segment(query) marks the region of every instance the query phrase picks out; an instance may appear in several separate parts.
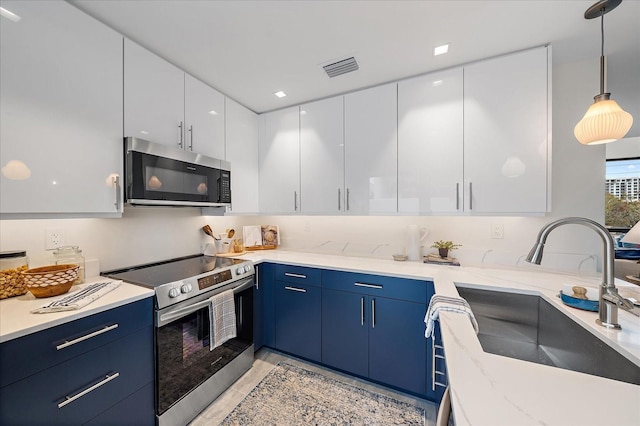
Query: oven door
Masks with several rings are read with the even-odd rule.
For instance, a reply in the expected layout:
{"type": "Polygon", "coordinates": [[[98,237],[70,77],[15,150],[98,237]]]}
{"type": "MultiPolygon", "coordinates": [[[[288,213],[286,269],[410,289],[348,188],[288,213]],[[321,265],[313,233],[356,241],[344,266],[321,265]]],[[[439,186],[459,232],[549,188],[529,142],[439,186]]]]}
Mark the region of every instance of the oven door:
{"type": "Polygon", "coordinates": [[[156,405],[157,415],[161,415],[174,404],[216,373],[253,344],[253,288],[255,281],[253,277],[223,286],[208,293],[157,312],[155,333],[156,343],[156,405]],[[237,337],[229,340],[214,350],[210,350],[209,298],[215,294],[231,288],[234,288],[237,337]]]}

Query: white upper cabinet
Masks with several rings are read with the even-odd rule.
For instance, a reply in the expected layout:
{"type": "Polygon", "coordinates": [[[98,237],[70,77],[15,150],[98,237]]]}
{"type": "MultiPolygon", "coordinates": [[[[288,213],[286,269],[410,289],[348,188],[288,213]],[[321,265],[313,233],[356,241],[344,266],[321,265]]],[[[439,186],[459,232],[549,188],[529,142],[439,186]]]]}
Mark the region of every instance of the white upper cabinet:
{"type": "Polygon", "coordinates": [[[166,61],[133,42],[125,38],[124,43],[124,137],[136,137],[172,146],[184,148],[185,144],[184,123],[184,72],[166,61]]]}
{"type": "Polygon", "coordinates": [[[132,41],[125,39],[124,52],[124,124],[125,136],[136,137],[176,147],[220,159],[225,159],[225,140],[224,95],[132,41]]]}
{"type": "Polygon", "coordinates": [[[551,209],[547,201],[550,193],[548,186],[550,139],[550,93],[549,64],[550,52],[545,46],[472,64],[464,68],[464,131],[465,209],[472,213],[543,213],[551,209]]]}
{"type": "Polygon", "coordinates": [[[397,84],[393,83],[345,95],[344,100],[345,168],[346,208],[348,213],[360,214],[393,213],[397,212],[397,84]]]}
{"type": "Polygon", "coordinates": [[[455,213],[463,210],[463,72],[462,68],[455,68],[398,82],[398,210],[402,213],[424,214],[455,213]]]}
{"type": "Polygon", "coordinates": [[[188,74],[185,73],[184,102],[185,143],[188,150],[219,159],[230,160],[225,157],[225,97],[219,92],[188,74]]]}
{"type": "Polygon", "coordinates": [[[232,100],[226,98],[226,160],[231,163],[231,180],[232,202],[230,213],[257,213],[259,209],[258,203],[259,197],[259,180],[258,115],[232,100]]]}
{"type": "Polygon", "coordinates": [[[335,214],[345,211],[344,171],[344,139],[343,116],[343,97],[340,96],[306,104],[300,106],[300,165],[301,199],[300,203],[302,213],[316,213],[335,214]]]}
{"type": "Polygon", "coordinates": [[[0,177],[0,212],[19,215],[42,214],[119,215],[121,211],[121,189],[114,185],[112,177],[122,175],[122,36],[63,1],[3,1],[1,6],[22,17],[19,23],[0,17],[0,129],[0,158],[2,169],[0,177]]]}
{"type": "Polygon", "coordinates": [[[259,152],[260,160],[259,164],[260,176],[260,213],[297,213],[300,208],[300,148],[299,107],[295,106],[261,115],[261,130],[259,152]]]}

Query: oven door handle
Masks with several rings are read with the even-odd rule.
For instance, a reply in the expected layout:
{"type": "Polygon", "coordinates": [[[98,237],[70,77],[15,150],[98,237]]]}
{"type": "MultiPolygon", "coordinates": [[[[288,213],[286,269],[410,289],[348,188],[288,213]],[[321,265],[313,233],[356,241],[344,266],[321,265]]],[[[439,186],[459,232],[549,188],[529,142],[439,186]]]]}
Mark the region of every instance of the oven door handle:
{"type": "MultiPolygon", "coordinates": [[[[209,297],[205,300],[186,306],[179,308],[160,314],[158,318],[158,328],[170,322],[188,315],[208,306],[210,303],[209,297]]],[[[240,284],[233,288],[234,294],[244,291],[253,287],[254,283],[254,278],[252,277],[241,282],[240,284]]]]}

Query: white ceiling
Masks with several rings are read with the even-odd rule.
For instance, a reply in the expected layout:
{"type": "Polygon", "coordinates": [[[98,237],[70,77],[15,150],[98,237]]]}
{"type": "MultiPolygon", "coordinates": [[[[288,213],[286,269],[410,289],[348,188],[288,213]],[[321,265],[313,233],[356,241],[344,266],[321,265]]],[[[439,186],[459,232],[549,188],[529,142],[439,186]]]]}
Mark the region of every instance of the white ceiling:
{"type": "MultiPolygon", "coordinates": [[[[268,111],[513,51],[552,42],[554,64],[600,56],[600,20],[584,20],[583,13],[596,0],[510,0],[488,1],[475,0],[423,1],[312,1],[114,0],[68,0],[74,5],[256,112],[268,111]],[[352,73],[329,79],[320,66],[354,55],[361,68],[352,73]],[[450,53],[435,58],[432,54],[433,47],[445,42],[451,43],[450,53]],[[284,90],[289,96],[278,100],[272,93],[284,90]]],[[[605,16],[606,55],[629,51],[636,56],[640,50],[640,0],[625,0],[618,8],[605,16]]]]}

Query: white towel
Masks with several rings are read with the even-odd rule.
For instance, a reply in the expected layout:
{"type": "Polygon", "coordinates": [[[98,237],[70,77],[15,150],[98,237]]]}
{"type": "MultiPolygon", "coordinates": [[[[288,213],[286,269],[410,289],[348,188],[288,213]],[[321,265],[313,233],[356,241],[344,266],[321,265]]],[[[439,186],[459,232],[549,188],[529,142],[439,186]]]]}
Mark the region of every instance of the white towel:
{"type": "Polygon", "coordinates": [[[51,302],[41,307],[31,311],[31,313],[48,313],[74,310],[78,310],[84,307],[118,287],[123,281],[103,281],[84,286],[79,290],[69,294],[62,298],[51,302]]]}
{"type": "Polygon", "coordinates": [[[210,350],[212,350],[229,340],[236,337],[236,321],[234,295],[233,290],[227,290],[211,297],[209,301],[210,339],[210,350]]]}
{"type": "Polygon", "coordinates": [[[451,297],[439,295],[434,295],[431,299],[426,313],[424,321],[426,324],[425,337],[428,338],[433,337],[435,321],[438,320],[440,311],[445,311],[463,313],[468,316],[473,326],[476,333],[479,331],[477,322],[473,313],[467,301],[462,298],[451,297]]]}

